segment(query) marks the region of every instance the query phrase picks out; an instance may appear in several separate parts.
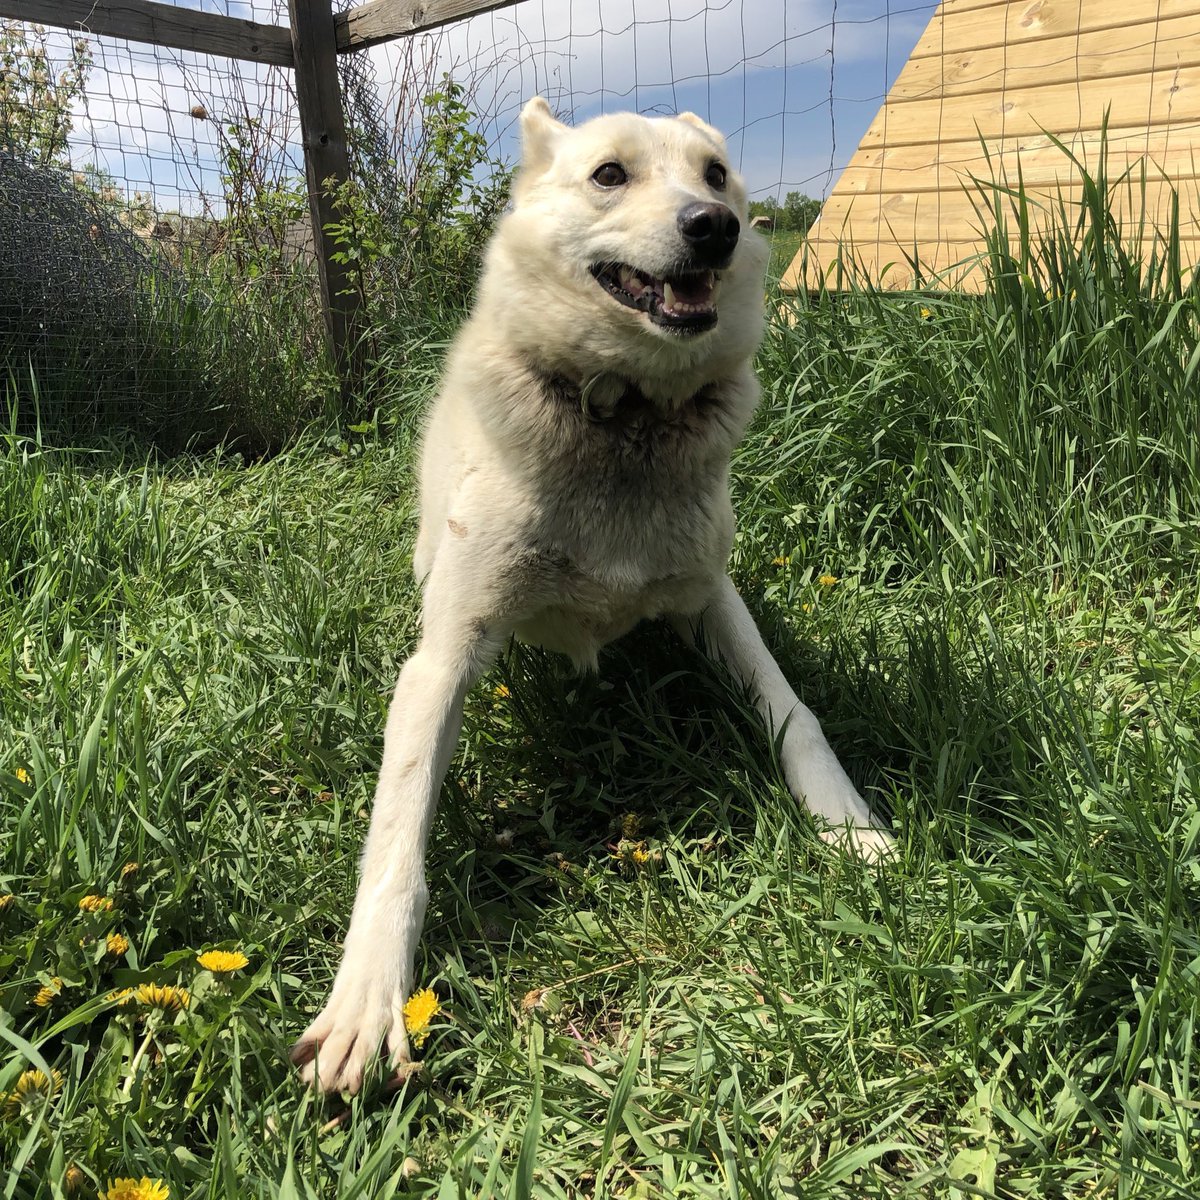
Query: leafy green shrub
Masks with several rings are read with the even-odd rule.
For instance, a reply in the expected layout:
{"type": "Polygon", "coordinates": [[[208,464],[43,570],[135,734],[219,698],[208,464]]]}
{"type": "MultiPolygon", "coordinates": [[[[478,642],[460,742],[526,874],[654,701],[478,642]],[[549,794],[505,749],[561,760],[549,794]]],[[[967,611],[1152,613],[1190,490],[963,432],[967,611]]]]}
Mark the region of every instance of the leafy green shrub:
{"type": "Polygon", "coordinates": [[[771,219],[775,230],[805,234],[815,222],[820,214],[823,202],[800,192],[789,192],[781,206],[773,195],[750,202],[749,209],[751,217],[765,216],[771,219]]]}
{"type": "Polygon", "coordinates": [[[57,63],[53,60],[45,28],[4,19],[0,24],[0,149],[35,163],[63,163],[67,155],[68,137],[73,126],[72,107],[83,96],[92,59],[87,39],[72,39],[66,63],[57,63]]]}
{"type": "Polygon", "coordinates": [[[486,139],[474,128],[475,115],[464,99],[464,87],[445,75],[440,88],[424,96],[424,121],[397,196],[380,196],[378,180],[353,179],[336,189],[335,200],[344,218],[330,227],[339,248],[338,259],[358,269],[367,310],[375,320],[388,320],[415,304],[422,309],[460,306],[470,295],[482,249],[507,198],[512,170],[493,157],[486,139]]]}

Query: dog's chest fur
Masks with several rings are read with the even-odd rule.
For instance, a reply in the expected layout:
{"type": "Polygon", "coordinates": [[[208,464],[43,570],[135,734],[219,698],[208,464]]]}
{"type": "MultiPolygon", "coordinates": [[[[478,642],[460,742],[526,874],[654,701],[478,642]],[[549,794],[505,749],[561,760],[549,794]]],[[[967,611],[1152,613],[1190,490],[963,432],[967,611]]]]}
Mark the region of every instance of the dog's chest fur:
{"type": "Polygon", "coordinates": [[[532,519],[525,533],[538,562],[551,574],[553,599],[517,627],[518,635],[565,653],[582,665],[593,665],[599,647],[624,633],[641,619],[692,609],[728,556],[733,534],[733,516],[728,495],[728,456],[741,427],[736,390],[710,387],[676,405],[655,405],[632,386],[602,412],[586,407],[578,389],[560,380],[546,380],[527,434],[525,461],[534,468],[532,519]]]}

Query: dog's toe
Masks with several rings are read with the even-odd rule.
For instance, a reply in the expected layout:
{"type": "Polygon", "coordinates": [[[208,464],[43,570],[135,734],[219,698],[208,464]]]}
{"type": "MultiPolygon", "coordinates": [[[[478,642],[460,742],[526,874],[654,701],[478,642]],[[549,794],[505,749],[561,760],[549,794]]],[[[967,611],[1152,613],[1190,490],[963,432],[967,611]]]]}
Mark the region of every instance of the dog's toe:
{"type": "Polygon", "coordinates": [[[317,1051],[318,1043],[315,1039],[310,1038],[306,1035],[293,1044],[289,1053],[289,1057],[292,1064],[299,1068],[303,1068],[309,1065],[315,1057],[317,1051]]]}
{"type": "Polygon", "coordinates": [[[405,1061],[397,1065],[385,1083],[385,1090],[390,1091],[398,1090],[410,1081],[422,1075],[425,1065],[419,1061],[405,1061]]]}
{"type": "Polygon", "coordinates": [[[825,842],[837,846],[844,851],[856,855],[867,862],[876,862],[893,857],[896,853],[896,844],[894,838],[884,830],[876,827],[863,827],[845,826],[845,827],[825,829],[820,835],[825,842]]]}
{"type": "Polygon", "coordinates": [[[297,1066],[304,1085],[325,1092],[344,1091],[352,1093],[360,1091],[367,1070],[386,1044],[389,1066],[397,1067],[409,1061],[409,1042],[403,1025],[402,995],[399,989],[368,984],[363,992],[353,989],[337,988],[326,1007],[296,1042],[291,1051],[291,1060],[297,1066]]]}
{"type": "Polygon", "coordinates": [[[293,1059],[300,1067],[300,1076],[304,1086],[325,1092],[345,1091],[355,1093],[361,1088],[364,1072],[369,1058],[378,1049],[378,1045],[351,1029],[335,1032],[321,1042],[302,1039],[293,1052],[293,1059]]]}

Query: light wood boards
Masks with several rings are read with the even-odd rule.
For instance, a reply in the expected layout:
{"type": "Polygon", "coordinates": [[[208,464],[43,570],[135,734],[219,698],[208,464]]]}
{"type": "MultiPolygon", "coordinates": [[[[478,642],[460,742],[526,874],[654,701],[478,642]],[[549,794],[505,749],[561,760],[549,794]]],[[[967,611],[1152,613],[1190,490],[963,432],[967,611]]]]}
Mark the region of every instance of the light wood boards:
{"type": "Polygon", "coordinates": [[[372,0],[336,15],[338,48],[342,51],[363,49],[401,36],[433,28],[478,14],[510,6],[518,0],[372,0]]]}
{"type": "Polygon", "coordinates": [[[39,22],[93,34],[126,38],[163,46],[285,66],[292,65],[291,34],[287,28],[146,0],[19,0],[0,0],[0,17],[39,22]]]}
{"type": "MultiPolygon", "coordinates": [[[[1070,155],[1094,172],[1101,152],[1102,130],[1107,121],[1107,173],[1110,180],[1131,176],[1115,190],[1114,209],[1132,228],[1166,223],[1173,186],[1180,195],[1181,233],[1188,246],[1200,241],[1200,0],[1155,0],[1155,4],[1130,4],[1129,0],[943,0],[830,196],[802,254],[785,277],[785,286],[803,286],[800,268],[826,273],[840,253],[853,258],[877,281],[892,287],[911,286],[916,274],[905,259],[914,256],[931,271],[940,271],[983,247],[980,182],[1014,186],[1021,177],[1034,204],[1078,204],[1077,172],[1070,155]]],[[[967,286],[979,283],[976,271],[967,275],[967,286]]]]}

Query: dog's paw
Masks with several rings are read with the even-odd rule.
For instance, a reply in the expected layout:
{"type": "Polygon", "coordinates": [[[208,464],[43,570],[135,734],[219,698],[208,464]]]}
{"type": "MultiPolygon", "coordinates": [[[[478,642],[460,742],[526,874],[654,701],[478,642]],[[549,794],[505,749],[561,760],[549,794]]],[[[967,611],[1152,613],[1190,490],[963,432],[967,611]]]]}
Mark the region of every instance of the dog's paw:
{"type": "Polygon", "coordinates": [[[344,1091],[355,1093],[360,1090],[367,1068],[386,1047],[389,1066],[399,1071],[411,1062],[411,1051],[403,1017],[404,994],[402,988],[373,979],[356,982],[340,973],[328,1004],[296,1042],[291,1052],[291,1059],[299,1068],[303,1084],[325,1092],[344,1091]]]}
{"type": "Polygon", "coordinates": [[[876,862],[893,857],[896,853],[896,844],[894,838],[884,830],[875,826],[861,827],[848,826],[827,828],[820,832],[821,839],[827,843],[838,847],[846,852],[859,857],[866,862],[876,862]]]}

